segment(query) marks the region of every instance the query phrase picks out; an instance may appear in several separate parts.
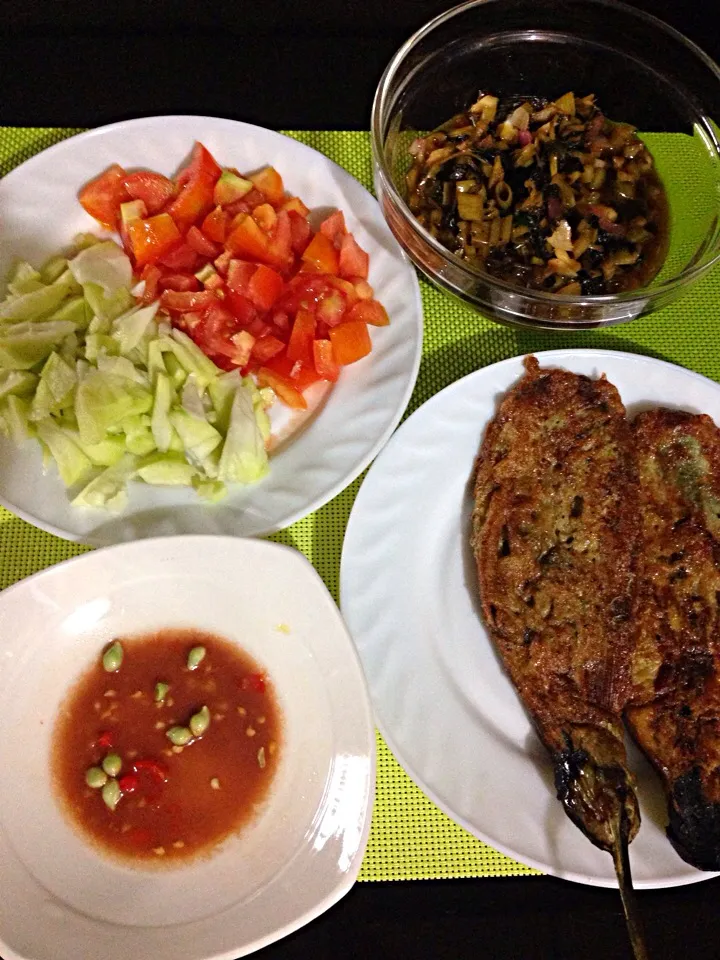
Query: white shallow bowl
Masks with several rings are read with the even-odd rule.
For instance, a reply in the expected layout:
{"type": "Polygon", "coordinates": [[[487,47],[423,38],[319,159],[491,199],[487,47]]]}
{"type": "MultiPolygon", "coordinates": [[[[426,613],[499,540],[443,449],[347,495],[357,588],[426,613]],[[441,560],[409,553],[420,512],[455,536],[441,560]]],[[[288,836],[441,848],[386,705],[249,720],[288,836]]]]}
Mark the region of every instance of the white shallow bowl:
{"type": "Polygon", "coordinates": [[[54,466],[44,474],[39,446],[31,441],[19,448],[0,435],[0,504],[39,527],[64,538],[100,545],[148,537],[188,533],[263,535],[285,527],[325,504],[360,474],[386,442],[402,416],[416,380],[422,345],[422,310],[417,275],[385,223],[375,198],[355,179],[321,153],[276,132],[237,121],[193,116],[161,116],[121,122],[72,137],[31,158],[0,181],[0,288],[14,258],[20,257],[36,264],[67,246],[77,232],[101,232],[98,224],[84,212],[77,199],[78,188],[115,162],[129,169],[143,166],[171,176],[200,139],[221,164],[248,172],[270,163],[280,171],[288,191],[303,198],[317,219],[337,207],[344,211],[348,227],[370,256],[370,282],[390,315],[391,326],[371,329],[372,354],[344,369],[338,382],[301,432],[272,457],[270,474],[255,486],[234,489],[223,503],[205,506],[191,490],[132,485],[129,505],[118,518],[103,511],[72,507],[54,466]]]}
{"type": "Polygon", "coordinates": [[[201,536],[156,539],[94,551],[44,571],[0,593],[0,701],[3,705],[0,750],[0,953],[5,960],[124,960],[129,956],[168,960],[234,960],[293,931],[323,912],[349,890],[357,876],[368,835],[375,774],[374,731],[362,669],[337,607],[308,560],[292,549],[252,539],[201,536]],[[50,775],[51,735],[57,710],[70,685],[96,658],[110,637],[170,627],[197,627],[236,642],[263,666],[273,680],[284,721],[284,745],[268,800],[254,820],[210,857],[164,870],[128,866],[99,852],[71,826],[53,794],[50,775]]]}
{"type": "MultiPolygon", "coordinates": [[[[484,431],[505,392],[524,374],[521,356],[488,366],[458,381],[431,398],[402,425],[369,472],[356,499],[346,533],[341,562],[341,606],[363,662],[379,728],[409,775],[446,813],[479,838],[525,864],[566,879],[601,886],[617,886],[611,858],[591,844],[569,820],[555,797],[551,763],[493,649],[481,618],[469,533],[472,498],[471,474],[484,431]]],[[[663,405],[708,413],[720,424],[720,385],[687,370],[650,358],[610,351],[577,349],[537,353],[541,366],[555,366],[597,378],[604,372],[618,390],[631,416],[649,406],[663,405]]],[[[717,874],[699,871],[682,860],[665,837],[666,807],[659,781],[638,751],[630,745],[629,760],[637,775],[642,825],[629,850],[633,879],[639,888],[666,887],[701,881],[717,874]]]]}

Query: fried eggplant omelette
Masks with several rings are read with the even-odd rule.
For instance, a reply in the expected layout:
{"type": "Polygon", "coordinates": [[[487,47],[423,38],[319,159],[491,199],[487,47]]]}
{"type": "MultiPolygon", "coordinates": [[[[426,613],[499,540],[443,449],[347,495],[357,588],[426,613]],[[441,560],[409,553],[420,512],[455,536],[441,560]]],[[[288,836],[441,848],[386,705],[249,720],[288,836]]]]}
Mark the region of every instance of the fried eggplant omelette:
{"type": "Polygon", "coordinates": [[[638,468],[643,547],[638,567],[638,635],[632,661],[633,698],[625,717],[634,736],[661,776],[669,803],[669,838],[683,859],[702,869],[720,870],[720,432],[710,417],[659,408],[639,415],[632,425],[638,468]]]}
{"type": "Polygon", "coordinates": [[[541,369],[536,358],[528,357],[525,377],[506,395],[485,434],[476,466],[475,499],[471,536],[485,621],[501,659],[553,760],[557,793],[569,817],[599,847],[614,855],[636,835],[640,819],[632,777],[627,767],[621,716],[628,696],[634,596],[634,572],[639,532],[637,485],[629,425],[617,389],[605,379],[594,380],[557,369],[541,369]]]}

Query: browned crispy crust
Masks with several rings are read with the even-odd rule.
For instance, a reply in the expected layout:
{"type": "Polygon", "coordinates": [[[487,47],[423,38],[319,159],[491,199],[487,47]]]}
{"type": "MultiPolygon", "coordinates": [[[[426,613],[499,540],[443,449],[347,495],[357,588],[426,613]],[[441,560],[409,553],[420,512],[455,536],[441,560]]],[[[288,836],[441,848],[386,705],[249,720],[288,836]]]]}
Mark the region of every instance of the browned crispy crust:
{"type": "Polygon", "coordinates": [[[500,656],[541,737],[554,760],[558,793],[568,814],[596,845],[611,850],[619,828],[631,839],[639,826],[639,815],[624,750],[621,714],[628,696],[636,550],[639,531],[636,478],[628,423],[617,389],[605,379],[594,380],[563,371],[541,369],[535,357],[525,359],[526,375],[506,396],[486,432],[477,462],[472,536],[484,617],[500,656]]]}
{"type": "Polygon", "coordinates": [[[639,415],[633,425],[640,484],[640,502],[643,520],[643,549],[639,569],[638,637],[632,661],[633,705],[625,714],[633,734],[658,771],[666,789],[670,813],[669,837],[682,857],[701,868],[720,870],[720,432],[709,416],[659,409],[639,415]]]}

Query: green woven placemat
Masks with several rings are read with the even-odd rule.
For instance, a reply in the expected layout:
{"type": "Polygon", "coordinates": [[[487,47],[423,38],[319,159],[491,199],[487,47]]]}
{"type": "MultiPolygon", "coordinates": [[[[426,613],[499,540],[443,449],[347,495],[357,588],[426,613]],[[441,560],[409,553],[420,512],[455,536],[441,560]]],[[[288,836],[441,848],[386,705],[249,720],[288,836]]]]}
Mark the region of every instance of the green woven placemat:
{"type": "MultiPolygon", "coordinates": [[[[716,350],[716,304],[720,304],[720,270],[700,281],[688,298],[650,317],[606,331],[562,334],[517,331],[495,325],[421,281],[425,320],[423,360],[408,414],[445,386],[476,369],[505,358],[539,350],[572,346],[625,350],[667,359],[720,380],[720,355],[716,350]]],[[[378,735],[378,779],[371,831],[360,880],[395,880],[483,876],[531,875],[538,873],[481,843],[444,815],[410,780],[378,735]]],[[[342,540],[349,513],[361,481],[357,481],[315,514],[270,538],[296,547],[310,559],[336,598],[342,540]]],[[[0,508],[0,589],[36,571],[88,549],[58,539],[33,527],[0,508]]],[[[369,135],[361,132],[286,131],[289,135],[328,155],[368,187],[372,186],[369,135]]],[[[52,144],[81,131],[76,129],[0,128],[0,175],[52,144]]],[[[665,153],[684,149],[677,138],[670,149],[665,141],[665,153]]],[[[651,149],[663,148],[663,142],[655,142],[651,149]]]]}

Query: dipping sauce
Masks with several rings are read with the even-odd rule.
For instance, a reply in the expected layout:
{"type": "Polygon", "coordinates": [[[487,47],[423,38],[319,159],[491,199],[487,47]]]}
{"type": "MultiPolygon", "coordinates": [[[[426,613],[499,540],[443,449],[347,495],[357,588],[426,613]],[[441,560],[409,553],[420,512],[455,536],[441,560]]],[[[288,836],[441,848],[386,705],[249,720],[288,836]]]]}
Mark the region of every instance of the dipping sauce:
{"type": "Polygon", "coordinates": [[[117,639],[78,681],[62,705],[53,732],[53,780],[62,807],[74,825],[104,851],[125,858],[168,862],[208,852],[250,820],[267,795],[277,768],[281,738],[281,718],[271,682],[250,656],[220,637],[194,630],[169,629],[139,637],[117,639]]]}
{"type": "Polygon", "coordinates": [[[554,102],[532,98],[501,99],[488,94],[430,134],[416,140],[411,146],[412,164],[407,176],[408,202],[417,219],[444,247],[485,272],[517,286],[565,295],[606,295],[647,285],[658,272],[666,256],[668,241],[668,203],[651,154],[632,125],[606,119],[591,95],[579,98],[568,92],[554,102]]]}

